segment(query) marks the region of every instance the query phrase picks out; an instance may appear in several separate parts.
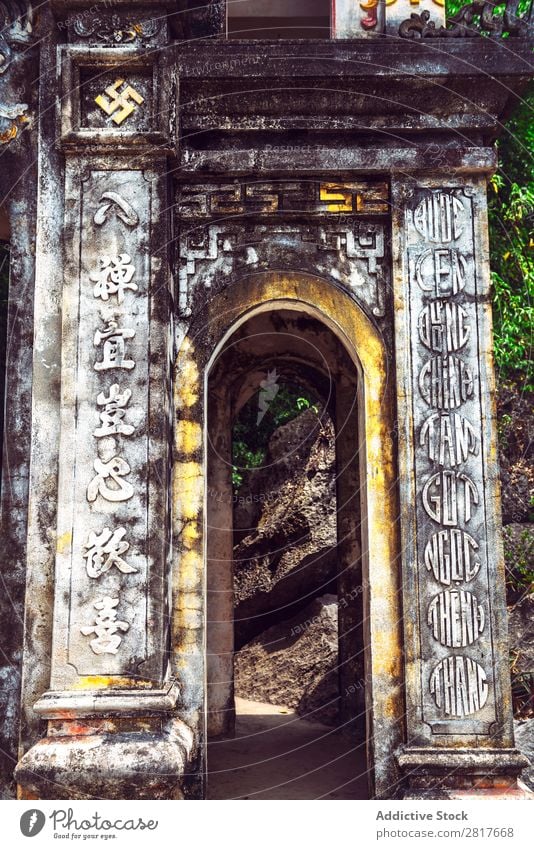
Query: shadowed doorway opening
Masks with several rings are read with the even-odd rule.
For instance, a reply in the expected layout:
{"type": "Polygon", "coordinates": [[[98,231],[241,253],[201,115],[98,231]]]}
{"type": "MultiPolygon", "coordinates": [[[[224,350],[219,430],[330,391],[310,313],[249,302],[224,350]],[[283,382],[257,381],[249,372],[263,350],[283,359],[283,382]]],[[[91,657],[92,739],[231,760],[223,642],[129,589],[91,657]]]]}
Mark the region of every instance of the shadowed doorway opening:
{"type": "Polygon", "coordinates": [[[364,583],[362,572],[360,485],[361,448],[358,421],[360,383],[355,365],[337,336],[320,321],[297,310],[262,311],[241,325],[227,342],[211,369],[208,400],[208,624],[207,648],[208,798],[366,798],[367,788],[364,647],[364,583]]]}

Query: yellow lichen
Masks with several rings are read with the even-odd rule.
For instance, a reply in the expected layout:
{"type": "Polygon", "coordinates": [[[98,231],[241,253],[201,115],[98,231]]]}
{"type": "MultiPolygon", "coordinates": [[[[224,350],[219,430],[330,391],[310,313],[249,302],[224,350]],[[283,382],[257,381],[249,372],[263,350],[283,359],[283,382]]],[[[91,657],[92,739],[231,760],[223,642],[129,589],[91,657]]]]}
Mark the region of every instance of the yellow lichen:
{"type": "Polygon", "coordinates": [[[202,444],[202,431],[201,427],[198,423],[182,419],[177,423],[176,432],[176,447],[177,451],[183,454],[192,454],[199,450],[202,444]]]}
{"type": "Polygon", "coordinates": [[[72,539],[72,531],[70,530],[64,533],[58,537],[56,549],[58,554],[63,554],[69,547],[71,543],[72,539]]]}
{"type": "Polygon", "coordinates": [[[173,485],[174,493],[174,504],[178,515],[182,521],[193,520],[197,518],[200,513],[203,501],[203,481],[202,468],[200,464],[195,462],[178,463],[177,466],[173,485]]]}

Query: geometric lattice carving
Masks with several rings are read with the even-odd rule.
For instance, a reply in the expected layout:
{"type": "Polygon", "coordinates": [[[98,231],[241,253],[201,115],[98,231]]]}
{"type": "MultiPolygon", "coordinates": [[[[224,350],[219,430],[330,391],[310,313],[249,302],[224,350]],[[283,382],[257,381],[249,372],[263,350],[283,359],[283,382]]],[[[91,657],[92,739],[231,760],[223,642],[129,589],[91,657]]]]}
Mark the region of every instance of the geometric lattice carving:
{"type": "Polygon", "coordinates": [[[341,284],[375,316],[380,317],[385,314],[385,233],[383,223],[351,220],[344,223],[297,224],[283,223],[248,224],[237,223],[209,224],[183,231],[180,240],[180,291],[179,304],[182,315],[191,311],[193,296],[202,297],[202,292],[234,281],[245,274],[274,267],[305,270],[333,279],[337,285],[341,284]]]}

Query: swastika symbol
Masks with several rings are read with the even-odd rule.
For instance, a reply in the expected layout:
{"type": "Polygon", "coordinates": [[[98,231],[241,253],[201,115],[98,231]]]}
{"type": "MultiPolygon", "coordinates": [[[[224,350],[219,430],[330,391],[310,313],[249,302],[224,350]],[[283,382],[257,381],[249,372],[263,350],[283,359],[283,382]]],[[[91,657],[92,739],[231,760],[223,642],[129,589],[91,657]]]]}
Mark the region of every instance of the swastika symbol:
{"type": "Polygon", "coordinates": [[[113,116],[112,119],[117,125],[121,125],[125,119],[131,115],[136,109],[136,104],[141,105],[145,100],[132,86],[128,85],[120,92],[117,90],[126,82],[122,79],[117,79],[114,84],[109,86],[105,89],[105,93],[108,97],[103,94],[97,96],[95,99],[96,104],[108,115],[113,116]],[[131,103],[132,99],[135,103],[131,103]]]}

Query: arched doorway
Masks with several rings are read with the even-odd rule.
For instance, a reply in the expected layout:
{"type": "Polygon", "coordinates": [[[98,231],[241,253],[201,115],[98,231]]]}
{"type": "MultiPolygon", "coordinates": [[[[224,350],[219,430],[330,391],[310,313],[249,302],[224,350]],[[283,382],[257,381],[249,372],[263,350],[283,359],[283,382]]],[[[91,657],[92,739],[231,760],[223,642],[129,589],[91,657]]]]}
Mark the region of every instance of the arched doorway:
{"type": "Polygon", "coordinates": [[[339,641],[340,718],[361,736],[366,735],[367,763],[373,789],[383,768],[390,771],[394,748],[402,735],[402,718],[400,618],[395,552],[397,546],[395,476],[392,461],[393,418],[387,378],[386,353],[375,328],[351,299],[321,281],[303,275],[264,274],[248,278],[242,288],[233,287],[224,297],[225,319],[232,313],[235,320],[228,324],[206,370],[207,427],[206,432],[207,474],[206,501],[207,577],[207,688],[206,713],[208,736],[224,735],[233,729],[233,628],[231,434],[232,417],[257,388],[275,359],[283,370],[319,388],[322,383],[336,422],[338,526],[339,592],[353,599],[340,615],[340,633],[349,637],[339,641]],[[240,310],[227,309],[233,295],[240,310]]]}
{"type": "Polygon", "coordinates": [[[252,314],[233,334],[211,367],[208,392],[207,595],[207,670],[208,736],[216,739],[208,755],[208,764],[220,763],[222,770],[210,770],[212,790],[298,798],[328,795],[330,790],[345,798],[361,798],[366,792],[363,579],[362,573],[357,371],[345,348],[324,324],[302,311],[286,308],[252,314]],[[235,469],[228,433],[242,409],[252,400],[258,403],[257,427],[270,414],[269,407],[290,386],[317,401],[300,419],[300,432],[291,440],[281,431],[278,438],[285,441],[257,476],[248,497],[263,505],[261,527],[243,529],[251,549],[236,544],[237,489],[232,479],[235,469]],[[287,681],[289,675],[305,675],[302,662],[312,665],[300,703],[301,713],[315,724],[302,724],[297,715],[274,720],[275,712],[261,701],[265,689],[259,680],[241,683],[241,694],[257,698],[234,700],[234,679],[248,655],[239,651],[245,643],[248,654],[258,648],[257,638],[267,639],[263,661],[247,659],[255,679],[278,675],[287,682],[280,698],[284,707],[293,685],[298,691],[305,681],[287,681]],[[332,634],[320,630],[321,623],[327,628],[337,604],[337,653],[321,682],[318,670],[329,663],[323,652],[315,675],[314,658],[298,657],[297,643],[301,633],[313,628],[331,650],[332,634]],[[301,509],[291,513],[291,499],[296,495],[285,470],[297,472],[303,461],[309,461],[300,473],[320,480],[308,481],[301,509]],[[326,500],[331,487],[335,489],[336,516],[313,504],[313,499],[326,500]],[[330,481],[324,456],[340,442],[330,481]],[[237,733],[245,745],[222,743],[221,736],[237,733]],[[239,782],[227,783],[232,758],[239,772],[239,782]],[[308,754],[308,767],[300,771],[301,748],[308,754]],[[320,455],[313,462],[306,456],[308,444],[320,455]],[[337,533],[337,545],[324,547],[325,541],[337,533]],[[273,629],[279,634],[288,633],[286,641],[274,638],[273,629]],[[276,670],[268,668],[276,648],[276,670]],[[291,514],[284,527],[280,513],[291,514]],[[241,708],[236,727],[235,703],[241,708]]]}

